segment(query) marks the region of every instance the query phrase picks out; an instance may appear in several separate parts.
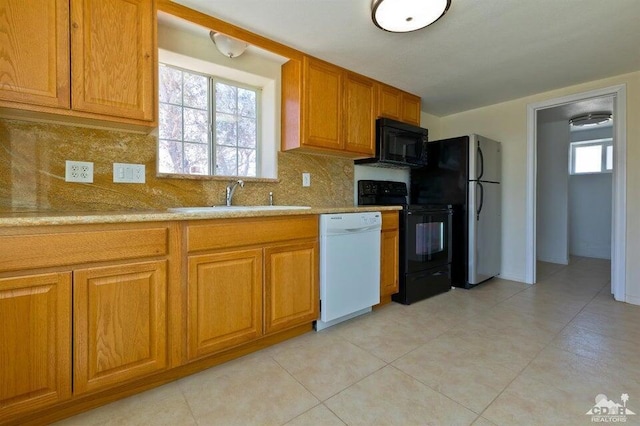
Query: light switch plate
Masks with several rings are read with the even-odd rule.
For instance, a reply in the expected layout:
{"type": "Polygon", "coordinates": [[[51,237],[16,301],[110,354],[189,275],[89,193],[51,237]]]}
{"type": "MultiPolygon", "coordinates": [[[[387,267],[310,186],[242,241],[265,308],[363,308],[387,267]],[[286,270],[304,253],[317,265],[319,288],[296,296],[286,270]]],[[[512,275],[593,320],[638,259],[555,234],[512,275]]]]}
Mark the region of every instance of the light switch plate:
{"type": "Polygon", "coordinates": [[[143,164],[114,163],[113,164],[113,183],[145,183],[145,165],[143,164]]]}
{"type": "Polygon", "coordinates": [[[310,173],[302,173],[302,186],[305,187],[310,187],[311,183],[311,180],[310,173]]]}

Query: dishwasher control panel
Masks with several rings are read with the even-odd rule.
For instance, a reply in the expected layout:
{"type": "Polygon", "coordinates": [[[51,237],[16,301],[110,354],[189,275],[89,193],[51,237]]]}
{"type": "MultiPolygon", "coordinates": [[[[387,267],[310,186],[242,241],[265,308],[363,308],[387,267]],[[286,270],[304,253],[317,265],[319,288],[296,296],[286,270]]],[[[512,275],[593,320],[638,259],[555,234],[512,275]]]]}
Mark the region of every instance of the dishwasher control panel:
{"type": "Polygon", "coordinates": [[[364,212],[362,213],[320,214],[320,232],[349,232],[370,230],[377,228],[381,228],[382,222],[381,212],[364,212]]]}

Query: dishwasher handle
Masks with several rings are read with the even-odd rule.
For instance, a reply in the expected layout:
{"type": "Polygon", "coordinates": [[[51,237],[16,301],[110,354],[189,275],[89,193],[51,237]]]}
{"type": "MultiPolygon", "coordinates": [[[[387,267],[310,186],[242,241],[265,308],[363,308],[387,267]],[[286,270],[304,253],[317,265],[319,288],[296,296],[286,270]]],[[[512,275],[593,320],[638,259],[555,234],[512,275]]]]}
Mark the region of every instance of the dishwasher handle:
{"type": "Polygon", "coordinates": [[[326,234],[332,235],[352,233],[356,233],[372,231],[381,230],[381,226],[379,225],[373,225],[365,227],[349,228],[328,229],[326,234]]]}

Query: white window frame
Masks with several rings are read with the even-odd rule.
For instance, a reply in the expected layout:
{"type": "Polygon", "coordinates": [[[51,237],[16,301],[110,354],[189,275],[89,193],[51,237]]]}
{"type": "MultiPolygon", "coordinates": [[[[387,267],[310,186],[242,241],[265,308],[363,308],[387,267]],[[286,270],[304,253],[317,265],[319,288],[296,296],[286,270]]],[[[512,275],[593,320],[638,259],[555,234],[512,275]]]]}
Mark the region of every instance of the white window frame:
{"type": "MultiPolygon", "coordinates": [[[[612,173],[613,169],[607,169],[607,155],[608,147],[613,147],[613,140],[612,138],[605,138],[601,139],[597,139],[584,141],[570,142],[569,147],[569,174],[573,176],[577,176],[597,174],[608,173],[612,173]],[[588,146],[602,146],[602,152],[600,171],[594,172],[575,172],[575,150],[580,147],[586,147],[588,146]]],[[[611,155],[613,155],[613,148],[612,151],[611,155]]]]}
{"type": "MultiPolygon", "coordinates": [[[[262,88],[235,81],[214,76],[210,76],[210,127],[211,160],[210,167],[210,176],[250,177],[261,177],[262,151],[261,147],[262,139],[262,88]],[[215,159],[217,154],[216,150],[218,146],[216,140],[216,124],[215,115],[217,111],[215,91],[215,84],[219,82],[239,88],[254,91],[256,95],[256,103],[255,107],[256,113],[256,145],[255,149],[256,153],[256,176],[230,175],[219,175],[215,174],[215,159]]],[[[236,146],[236,151],[240,147],[236,146]]]]}
{"type": "MultiPolygon", "coordinates": [[[[209,166],[206,174],[188,173],[168,173],[173,175],[192,176],[225,177],[233,178],[238,177],[258,178],[262,176],[262,150],[261,146],[262,140],[262,110],[263,106],[261,97],[262,93],[262,88],[229,79],[227,79],[168,63],[160,62],[158,66],[164,66],[194,75],[199,75],[208,78],[208,97],[207,101],[208,115],[208,134],[209,166]],[[224,84],[252,91],[256,94],[256,145],[255,176],[237,175],[238,169],[236,165],[236,175],[219,175],[215,173],[217,153],[216,132],[216,115],[217,111],[216,104],[215,86],[218,82],[224,84]]],[[[182,110],[182,140],[176,141],[181,143],[184,162],[184,149],[185,143],[192,143],[184,140],[184,102],[181,102],[180,107],[182,110]]],[[[160,145],[158,143],[158,154],[159,156],[160,145]]],[[[236,150],[240,147],[235,146],[236,150]]],[[[246,149],[255,149],[253,148],[243,148],[246,149]]],[[[166,102],[159,102],[159,104],[166,102]]],[[[175,104],[166,103],[170,105],[175,104]]]]}

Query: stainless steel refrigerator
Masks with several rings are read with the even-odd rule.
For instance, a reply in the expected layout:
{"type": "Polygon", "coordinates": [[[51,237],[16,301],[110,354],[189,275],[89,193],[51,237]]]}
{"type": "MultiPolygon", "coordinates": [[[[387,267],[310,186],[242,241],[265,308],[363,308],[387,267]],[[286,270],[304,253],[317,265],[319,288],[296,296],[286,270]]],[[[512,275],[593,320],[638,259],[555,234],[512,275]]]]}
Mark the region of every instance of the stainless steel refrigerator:
{"type": "Polygon", "coordinates": [[[465,136],[429,142],[427,146],[427,166],[411,171],[411,185],[410,194],[411,204],[430,205],[451,204],[453,208],[451,280],[453,285],[468,288],[487,280],[499,274],[501,265],[501,143],[475,134],[465,136]]]}

